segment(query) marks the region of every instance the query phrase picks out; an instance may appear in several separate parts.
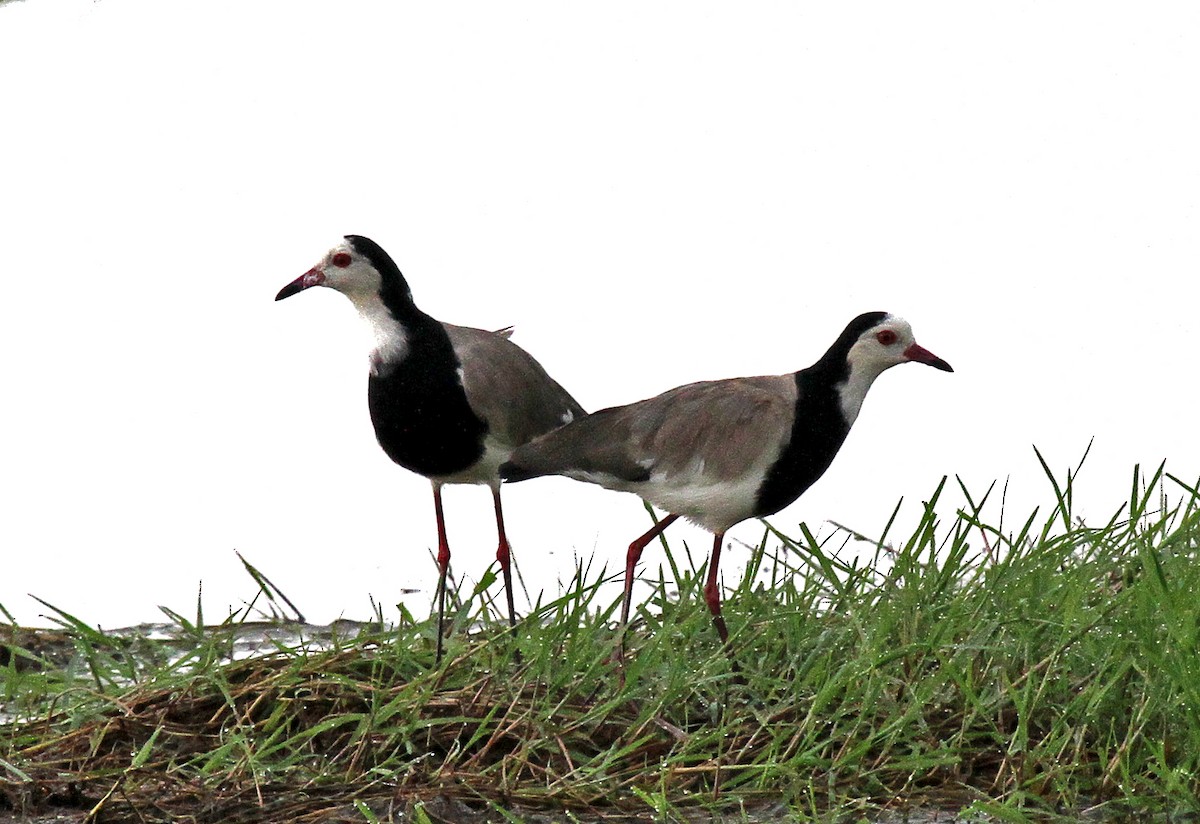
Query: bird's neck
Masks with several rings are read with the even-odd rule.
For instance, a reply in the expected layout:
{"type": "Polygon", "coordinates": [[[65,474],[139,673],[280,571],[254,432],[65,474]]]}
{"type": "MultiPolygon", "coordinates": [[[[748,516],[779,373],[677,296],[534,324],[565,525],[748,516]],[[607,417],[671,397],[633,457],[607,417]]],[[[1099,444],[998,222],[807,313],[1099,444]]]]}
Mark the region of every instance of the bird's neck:
{"type": "Polygon", "coordinates": [[[410,300],[397,306],[390,306],[376,290],[347,293],[365,324],[368,334],[370,368],[373,374],[379,374],[403,360],[408,354],[412,332],[412,322],[420,313],[410,300]]]}
{"type": "Polygon", "coordinates": [[[865,396],[873,383],[883,370],[877,363],[856,363],[851,360],[848,364],[848,373],[845,379],[835,385],[841,410],[848,427],[853,425],[861,409],[865,396]]]}

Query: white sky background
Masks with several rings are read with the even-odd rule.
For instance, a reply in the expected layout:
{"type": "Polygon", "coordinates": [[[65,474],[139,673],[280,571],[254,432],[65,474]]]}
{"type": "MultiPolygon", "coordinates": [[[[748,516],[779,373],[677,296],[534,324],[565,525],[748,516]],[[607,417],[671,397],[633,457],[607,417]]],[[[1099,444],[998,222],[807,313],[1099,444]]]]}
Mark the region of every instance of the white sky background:
{"type": "MultiPolygon", "coordinates": [[[[772,521],[790,534],[801,520],[826,535],[832,520],[878,535],[901,495],[908,525],[941,476],[959,474],[976,493],[1009,476],[1012,524],[1052,498],[1030,445],[1063,471],[1097,438],[1079,486],[1082,514],[1104,520],[1127,495],[1135,462],[1194,478],[1200,471],[1196,418],[1197,277],[1200,266],[1200,10],[1194,3],[518,3],[449,4],[30,0],[0,4],[0,340],[5,396],[0,442],[0,603],[26,623],[45,622],[31,592],[105,627],[159,618],[158,604],[190,612],[203,579],[207,617],[217,621],[254,592],[232,551],[239,548],[316,621],[369,617],[369,597],[427,610],[435,578],[429,483],[391,464],[375,444],[366,408],[366,348],[349,302],[327,289],[274,303],[272,298],[346,233],[370,234],[395,256],[421,307],[442,320],[488,328],[505,327],[590,409],[636,400],[696,379],[790,371],[811,364],[855,314],[881,308],[909,318],[921,343],[954,365],[954,375],[909,364],[878,381],[843,451],[821,482],[772,521]]],[[[649,524],[637,498],[555,478],[505,489],[510,535],[526,582],[553,593],[579,553],[621,568],[627,543],[649,524]]],[[[453,487],[446,496],[455,571],[478,579],[495,553],[494,527],[486,489],[453,487]]],[[[668,534],[706,553],[708,536],[680,524],[668,534]]],[[[756,543],[762,527],[746,522],[729,537],[756,543]]],[[[949,491],[941,507],[948,520],[962,497],[949,491]]],[[[747,551],[728,552],[727,581],[747,551]]],[[[644,559],[651,573],[663,558],[653,547],[644,559]]]]}

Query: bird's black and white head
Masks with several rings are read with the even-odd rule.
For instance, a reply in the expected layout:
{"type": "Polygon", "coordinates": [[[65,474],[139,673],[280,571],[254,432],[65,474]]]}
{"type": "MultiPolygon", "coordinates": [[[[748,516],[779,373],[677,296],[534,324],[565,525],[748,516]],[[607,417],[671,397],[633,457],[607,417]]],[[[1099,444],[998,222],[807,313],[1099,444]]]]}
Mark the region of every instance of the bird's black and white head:
{"type": "Polygon", "coordinates": [[[357,306],[375,299],[386,303],[411,303],[411,292],[397,265],[382,247],[368,238],[356,235],[346,235],[342,242],[330,249],[319,262],[304,274],[283,288],[275,298],[281,300],[314,286],[325,286],[346,294],[357,306]]]}
{"type": "Polygon", "coordinates": [[[373,344],[371,358],[373,366],[401,358],[407,348],[404,320],[416,312],[408,285],[396,264],[383,248],[368,238],[356,235],[346,235],[342,242],[331,248],[315,266],[280,290],[276,297],[277,302],[315,286],[329,287],[347,296],[371,329],[373,344]]]}
{"type": "Polygon", "coordinates": [[[843,352],[849,375],[838,387],[843,412],[849,423],[855,420],[867,391],[878,376],[891,367],[908,362],[922,363],[943,371],[952,372],[952,367],[945,361],[916,343],[910,324],[902,318],[883,312],[873,312],[861,315],[849,324],[825,357],[839,357],[843,352]]]}

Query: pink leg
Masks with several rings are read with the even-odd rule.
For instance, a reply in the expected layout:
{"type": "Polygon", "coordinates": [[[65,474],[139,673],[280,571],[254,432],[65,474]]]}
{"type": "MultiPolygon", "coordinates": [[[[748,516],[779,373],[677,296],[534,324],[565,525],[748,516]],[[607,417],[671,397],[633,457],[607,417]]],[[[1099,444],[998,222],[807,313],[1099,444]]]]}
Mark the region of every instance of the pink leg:
{"type": "Polygon", "coordinates": [[[433,487],[434,500],[438,534],[438,548],[437,563],[439,571],[439,578],[437,591],[438,611],[438,624],[436,654],[436,661],[440,663],[443,653],[444,617],[446,590],[446,581],[450,557],[450,552],[446,535],[440,484],[434,482],[433,487]]]}
{"type": "Polygon", "coordinates": [[[507,600],[510,627],[516,627],[513,590],[510,566],[510,546],[506,536],[501,503],[499,483],[492,487],[498,535],[498,546],[496,556],[502,571],[507,600]]]}
{"type": "Polygon", "coordinates": [[[704,593],[705,599],[713,619],[714,625],[723,643],[728,646],[729,634],[721,610],[720,594],[718,580],[719,561],[725,532],[721,532],[715,535],[713,547],[704,593]]]}
{"type": "Polygon", "coordinates": [[[651,529],[630,544],[627,553],[627,559],[624,586],[624,595],[621,614],[618,654],[620,658],[624,658],[624,636],[630,610],[632,588],[636,566],[645,547],[668,527],[680,517],[675,514],[669,514],[651,529]]]}

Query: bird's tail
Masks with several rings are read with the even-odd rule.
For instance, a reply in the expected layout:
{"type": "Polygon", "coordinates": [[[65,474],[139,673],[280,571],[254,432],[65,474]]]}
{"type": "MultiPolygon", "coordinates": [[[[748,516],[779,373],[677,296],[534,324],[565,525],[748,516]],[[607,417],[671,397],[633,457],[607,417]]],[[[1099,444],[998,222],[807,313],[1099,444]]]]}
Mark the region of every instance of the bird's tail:
{"type": "Polygon", "coordinates": [[[502,480],[506,482],[517,482],[541,476],[543,473],[523,467],[512,461],[508,461],[501,465],[499,470],[502,480]]]}

